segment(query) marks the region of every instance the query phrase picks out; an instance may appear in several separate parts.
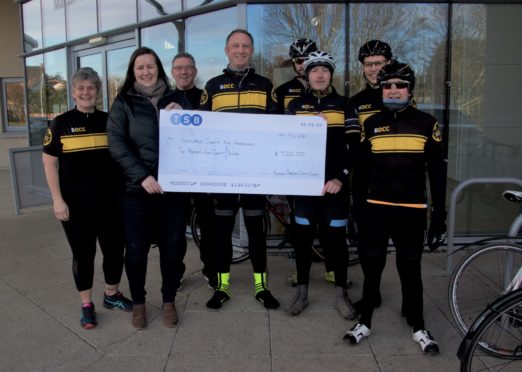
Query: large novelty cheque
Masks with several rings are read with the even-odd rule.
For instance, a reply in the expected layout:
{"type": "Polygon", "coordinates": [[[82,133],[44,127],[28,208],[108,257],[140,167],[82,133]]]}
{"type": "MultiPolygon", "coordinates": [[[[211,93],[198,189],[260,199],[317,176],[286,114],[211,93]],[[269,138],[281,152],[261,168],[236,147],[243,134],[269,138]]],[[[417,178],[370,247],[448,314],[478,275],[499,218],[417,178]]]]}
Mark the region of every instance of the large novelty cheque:
{"type": "Polygon", "coordinates": [[[290,195],[321,195],[324,184],[324,173],[326,138],[326,121],[317,116],[271,115],[228,113],[181,110],[160,111],[160,147],[159,182],[164,191],[290,195]]]}

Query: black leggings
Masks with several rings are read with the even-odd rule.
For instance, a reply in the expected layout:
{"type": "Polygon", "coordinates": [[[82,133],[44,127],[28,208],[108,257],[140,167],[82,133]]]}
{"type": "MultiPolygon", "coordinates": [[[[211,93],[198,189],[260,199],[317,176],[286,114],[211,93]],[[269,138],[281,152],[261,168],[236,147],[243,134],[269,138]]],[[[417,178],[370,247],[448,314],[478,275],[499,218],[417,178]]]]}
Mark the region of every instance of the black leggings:
{"type": "Polygon", "coordinates": [[[382,273],[385,267],[388,242],[391,237],[396,249],[396,266],[400,278],[402,297],[402,312],[408,322],[415,330],[424,329],[423,306],[423,288],[421,272],[421,262],[426,224],[426,209],[420,209],[368,204],[363,214],[360,218],[359,229],[360,242],[358,252],[364,275],[363,296],[361,316],[360,321],[370,329],[374,306],[380,293],[380,285],[382,273]]]}
{"type": "Polygon", "coordinates": [[[216,271],[222,273],[226,273],[230,272],[230,264],[232,256],[232,236],[235,224],[236,216],[240,206],[243,210],[243,214],[245,225],[248,235],[248,246],[251,263],[255,273],[262,273],[266,272],[267,265],[266,252],[266,238],[263,228],[263,220],[265,213],[265,195],[259,195],[215,194],[216,203],[215,208],[215,232],[216,242],[213,253],[216,271]]]}
{"type": "Polygon", "coordinates": [[[295,229],[295,247],[297,276],[298,284],[308,284],[312,258],[311,248],[318,225],[321,233],[321,243],[330,262],[335,275],[335,285],[345,287],[347,279],[348,257],[348,251],[346,243],[346,230],[347,206],[343,192],[338,194],[329,194],[320,197],[308,196],[294,196],[294,207],[296,220],[295,229]]]}
{"type": "Polygon", "coordinates": [[[124,236],[122,215],[114,200],[91,200],[87,201],[68,201],[70,216],[69,221],[63,221],[62,224],[73,255],[73,260],[72,264],[74,280],[78,291],[83,291],[91,289],[93,285],[94,265],[96,250],[96,241],[98,240],[103,256],[103,271],[106,284],[113,285],[119,283],[122,275],[124,259],[124,236]]]}

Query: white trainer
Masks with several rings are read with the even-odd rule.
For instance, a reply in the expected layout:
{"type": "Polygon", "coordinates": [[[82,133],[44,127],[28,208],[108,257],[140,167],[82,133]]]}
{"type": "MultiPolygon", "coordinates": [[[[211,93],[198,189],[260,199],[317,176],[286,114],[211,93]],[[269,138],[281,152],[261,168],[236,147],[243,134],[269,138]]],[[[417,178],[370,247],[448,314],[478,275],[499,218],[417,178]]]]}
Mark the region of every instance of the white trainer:
{"type": "Polygon", "coordinates": [[[346,333],[343,338],[344,341],[349,343],[353,345],[358,344],[363,338],[368,337],[371,333],[371,329],[370,329],[363,324],[361,323],[357,323],[348,331],[346,333]]]}
{"type": "Polygon", "coordinates": [[[421,345],[422,351],[426,353],[437,354],[439,353],[439,348],[437,342],[434,340],[429,331],[425,330],[419,330],[419,331],[412,333],[412,339],[421,345]]]}

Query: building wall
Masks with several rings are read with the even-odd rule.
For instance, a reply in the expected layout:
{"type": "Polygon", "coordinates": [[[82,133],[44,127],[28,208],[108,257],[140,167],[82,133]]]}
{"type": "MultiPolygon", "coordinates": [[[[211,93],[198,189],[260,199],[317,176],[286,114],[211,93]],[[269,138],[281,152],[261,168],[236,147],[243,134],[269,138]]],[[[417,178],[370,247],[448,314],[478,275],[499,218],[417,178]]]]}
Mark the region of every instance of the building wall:
{"type": "MultiPolygon", "coordinates": [[[[23,78],[23,60],[18,57],[22,52],[21,47],[22,43],[19,8],[19,4],[11,0],[5,0],[0,3],[0,44],[2,48],[0,55],[0,79],[5,78],[23,78]]],[[[4,114],[2,105],[0,105],[0,136],[0,169],[9,168],[9,148],[28,146],[28,141],[26,132],[20,133],[4,133],[2,129],[3,127],[4,114]]]]}

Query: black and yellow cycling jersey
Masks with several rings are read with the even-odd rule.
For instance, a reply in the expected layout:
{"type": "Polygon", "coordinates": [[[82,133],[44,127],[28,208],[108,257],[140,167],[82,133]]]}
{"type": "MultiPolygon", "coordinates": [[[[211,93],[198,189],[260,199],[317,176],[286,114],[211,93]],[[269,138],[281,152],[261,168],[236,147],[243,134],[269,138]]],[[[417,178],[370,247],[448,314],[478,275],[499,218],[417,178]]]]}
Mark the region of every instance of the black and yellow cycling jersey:
{"type": "Polygon", "coordinates": [[[278,108],[278,113],[284,114],[287,108],[290,101],[301,96],[305,90],[305,87],[298,77],[294,77],[294,78],[276,88],[276,93],[278,108]]]}
{"type": "Polygon", "coordinates": [[[325,173],[325,181],[337,178],[345,184],[348,175],[354,164],[354,157],[358,144],[360,136],[360,129],[357,123],[348,128],[346,126],[347,111],[348,106],[345,97],[339,95],[331,88],[327,94],[322,94],[312,91],[307,91],[300,97],[290,101],[287,110],[287,114],[302,115],[312,115],[323,114],[327,119],[327,133],[325,173]]]}
{"type": "Polygon", "coordinates": [[[381,111],[383,107],[382,100],[382,89],[378,88],[374,88],[367,83],[365,89],[354,95],[350,97],[350,101],[361,126],[367,118],[376,113],[381,111]]]}
{"type": "Polygon", "coordinates": [[[223,74],[210,79],[207,83],[201,97],[200,110],[207,111],[242,113],[276,113],[277,109],[275,93],[271,81],[264,77],[255,73],[254,68],[250,68],[242,73],[237,73],[225,68],[223,74]]]}
{"type": "Polygon", "coordinates": [[[364,198],[368,203],[415,208],[427,208],[426,168],[428,172],[433,209],[444,210],[445,184],[445,164],[439,124],[434,117],[417,109],[411,105],[399,111],[390,111],[386,109],[366,119],[363,125],[361,135],[361,151],[357,173],[357,183],[358,197],[364,198]]]}
{"type": "Polygon", "coordinates": [[[44,139],[43,152],[47,154],[58,158],[59,164],[59,175],[61,192],[65,200],[73,200],[99,198],[104,194],[108,194],[116,188],[115,175],[115,166],[108,150],[106,127],[108,113],[96,110],[92,113],[84,113],[74,109],[60,115],[55,118],[48,129],[44,139]]]}

